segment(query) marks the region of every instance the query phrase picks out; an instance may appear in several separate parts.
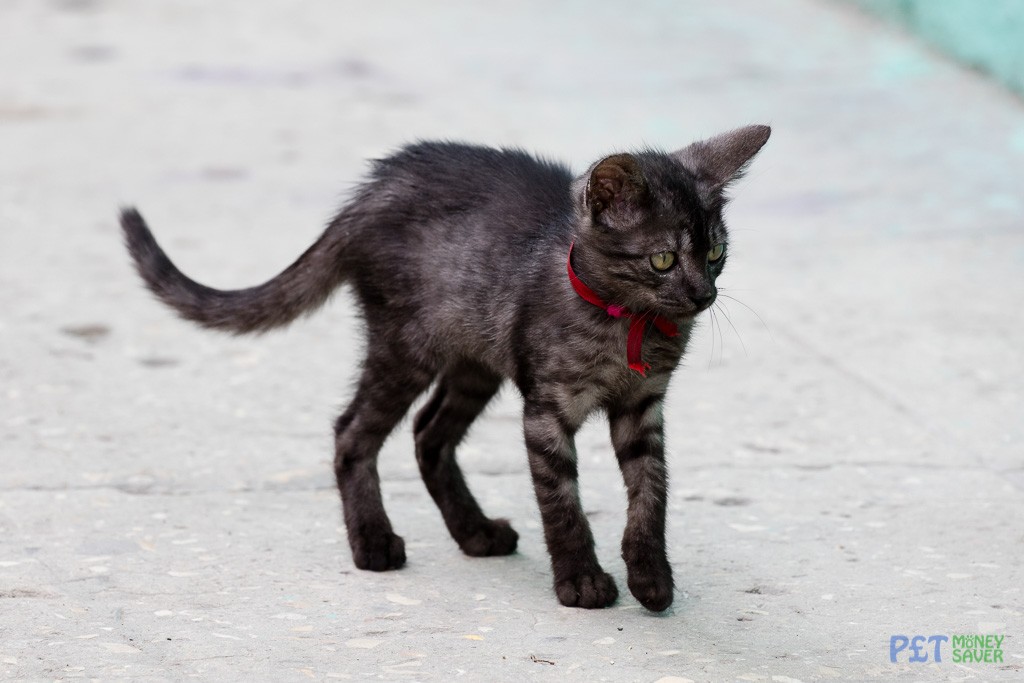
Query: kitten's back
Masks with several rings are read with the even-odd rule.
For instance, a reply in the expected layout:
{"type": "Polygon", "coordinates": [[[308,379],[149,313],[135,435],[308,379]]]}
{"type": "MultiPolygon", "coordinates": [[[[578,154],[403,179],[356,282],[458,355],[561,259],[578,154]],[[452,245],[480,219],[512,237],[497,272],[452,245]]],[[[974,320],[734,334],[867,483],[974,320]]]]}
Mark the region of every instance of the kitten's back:
{"type": "Polygon", "coordinates": [[[537,158],[519,149],[500,149],[445,142],[426,142],[408,146],[392,156],[375,162],[369,183],[343,213],[367,211],[377,216],[376,226],[349,244],[365,256],[351,263],[353,270],[363,273],[352,281],[363,306],[381,313],[371,319],[401,321],[387,324],[393,334],[418,339],[425,353],[473,357],[500,374],[511,375],[511,329],[529,290],[546,290],[536,282],[538,275],[548,273],[542,264],[552,242],[568,247],[572,211],[571,188],[573,176],[566,167],[537,158]]]}
{"type": "Polygon", "coordinates": [[[411,217],[428,220],[453,214],[505,208],[520,215],[525,211],[546,216],[555,216],[570,209],[569,189],[573,179],[571,172],[563,165],[541,159],[517,148],[495,148],[450,142],[420,142],[406,147],[392,156],[376,161],[371,176],[375,190],[383,190],[389,201],[398,201],[411,217]]]}

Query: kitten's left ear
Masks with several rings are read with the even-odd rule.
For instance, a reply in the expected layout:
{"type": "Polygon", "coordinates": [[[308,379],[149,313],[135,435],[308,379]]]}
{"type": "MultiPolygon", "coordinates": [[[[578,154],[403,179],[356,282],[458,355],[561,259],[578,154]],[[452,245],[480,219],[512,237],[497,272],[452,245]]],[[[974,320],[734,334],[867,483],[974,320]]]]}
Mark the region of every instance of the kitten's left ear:
{"type": "Polygon", "coordinates": [[[606,224],[628,223],[635,218],[635,212],[646,204],[648,193],[647,184],[637,161],[631,154],[616,154],[603,159],[592,167],[588,176],[583,198],[593,217],[602,219],[606,224]]]}
{"type": "Polygon", "coordinates": [[[727,132],[700,142],[696,142],[671,154],[689,170],[696,175],[698,180],[708,185],[714,190],[720,190],[729,183],[741,176],[746,166],[768,140],[772,129],[768,125],[752,125],[727,132]]]}

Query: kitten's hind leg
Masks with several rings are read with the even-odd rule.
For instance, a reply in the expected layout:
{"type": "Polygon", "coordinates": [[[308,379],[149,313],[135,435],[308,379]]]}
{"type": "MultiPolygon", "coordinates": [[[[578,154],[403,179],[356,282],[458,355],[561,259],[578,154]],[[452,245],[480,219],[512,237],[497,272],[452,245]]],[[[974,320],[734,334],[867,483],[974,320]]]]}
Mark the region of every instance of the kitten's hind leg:
{"type": "Polygon", "coordinates": [[[414,425],[417,461],[424,481],[430,494],[438,506],[449,531],[464,553],[471,556],[490,556],[511,554],[516,550],[518,535],[506,520],[486,517],[468,488],[455,457],[455,449],[464,437],[470,425],[496,393],[502,378],[478,366],[465,364],[454,368],[443,376],[430,399],[417,415],[414,425]]]}
{"type": "Polygon", "coordinates": [[[361,569],[380,571],[400,568],[406,561],[404,540],[394,533],[382,502],[377,464],[378,453],[386,438],[403,417],[417,396],[428,387],[433,378],[432,373],[418,368],[406,358],[379,349],[367,359],[356,394],[348,408],[335,424],[335,474],[342,501],[345,523],[355,565],[361,569]]]}

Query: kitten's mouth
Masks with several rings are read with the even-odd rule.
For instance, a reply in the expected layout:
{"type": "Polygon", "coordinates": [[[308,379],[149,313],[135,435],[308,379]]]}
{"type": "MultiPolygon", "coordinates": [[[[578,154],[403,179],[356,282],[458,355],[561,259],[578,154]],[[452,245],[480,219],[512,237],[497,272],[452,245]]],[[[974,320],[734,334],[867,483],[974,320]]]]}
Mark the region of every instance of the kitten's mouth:
{"type": "Polygon", "coordinates": [[[661,311],[668,317],[688,321],[693,319],[702,313],[710,309],[717,297],[713,296],[697,301],[688,301],[677,303],[669,303],[662,306],[661,311]]]}
{"type": "Polygon", "coordinates": [[[701,313],[708,309],[706,308],[699,308],[692,306],[663,306],[660,312],[667,317],[678,320],[689,321],[697,317],[701,313]]]}

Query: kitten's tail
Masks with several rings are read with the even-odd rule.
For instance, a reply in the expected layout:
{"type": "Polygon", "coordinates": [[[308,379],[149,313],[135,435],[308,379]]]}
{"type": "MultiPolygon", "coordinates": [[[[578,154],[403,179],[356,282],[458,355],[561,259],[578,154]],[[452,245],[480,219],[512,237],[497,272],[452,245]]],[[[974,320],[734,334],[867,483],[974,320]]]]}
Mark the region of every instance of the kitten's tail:
{"type": "Polygon", "coordinates": [[[134,208],[124,208],[121,213],[120,220],[126,245],[139,273],[146,285],[157,297],[183,317],[205,327],[236,333],[261,332],[290,323],[302,314],[311,312],[323,304],[345,278],[340,258],[343,246],[336,226],[327,229],[319,239],[291,265],[274,278],[259,286],[236,290],[217,290],[198,283],[183,274],[172,262],[158,244],[143,218],[134,208]]]}

